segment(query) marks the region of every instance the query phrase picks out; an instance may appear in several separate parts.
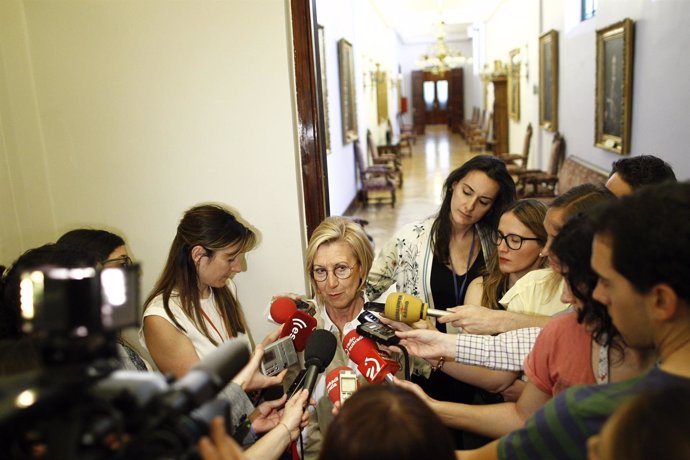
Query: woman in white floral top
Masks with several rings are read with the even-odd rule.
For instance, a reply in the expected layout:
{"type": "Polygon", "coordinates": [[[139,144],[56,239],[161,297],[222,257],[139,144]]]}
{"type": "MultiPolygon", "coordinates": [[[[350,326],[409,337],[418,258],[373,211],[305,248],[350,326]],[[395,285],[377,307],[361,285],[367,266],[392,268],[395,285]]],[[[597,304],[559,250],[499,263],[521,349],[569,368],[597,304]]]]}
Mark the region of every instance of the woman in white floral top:
{"type": "MultiPolygon", "coordinates": [[[[469,160],[450,174],[445,181],[443,202],[437,214],[430,218],[403,227],[384,247],[374,262],[367,279],[367,296],[375,300],[395,284],[396,291],[410,294],[420,298],[432,308],[441,309],[462,305],[466,290],[470,281],[480,275],[496,246],[491,241],[492,232],[496,229],[503,209],[516,200],[515,185],[503,161],[494,156],[480,155],[469,160]]],[[[437,399],[467,403],[473,400],[476,392],[474,387],[460,382],[440,372],[429,375],[429,368],[415,366],[415,373],[427,374],[423,376],[418,375],[413,378],[428,394],[437,399]]],[[[462,438],[458,435],[456,442],[458,449],[463,447],[462,438]]],[[[445,333],[445,324],[437,324],[437,328],[445,333]]]]}

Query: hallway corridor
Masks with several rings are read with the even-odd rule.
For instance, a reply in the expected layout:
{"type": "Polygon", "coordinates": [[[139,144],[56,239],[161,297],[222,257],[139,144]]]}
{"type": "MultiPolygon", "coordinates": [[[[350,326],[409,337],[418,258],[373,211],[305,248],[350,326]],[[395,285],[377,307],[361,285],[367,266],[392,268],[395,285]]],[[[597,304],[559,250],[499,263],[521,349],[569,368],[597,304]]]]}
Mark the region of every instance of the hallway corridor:
{"type": "Polygon", "coordinates": [[[397,202],[395,208],[386,203],[373,202],[366,208],[360,207],[348,215],[368,220],[369,224],[365,229],[373,237],[376,251],[378,251],[387,240],[392,237],[396,230],[408,223],[422,219],[435,213],[440,206],[443,183],[449,173],[471,157],[468,146],[459,134],[452,133],[443,125],[426,126],[426,135],[417,136],[417,142],[412,147],[412,156],[402,156],[402,165],[404,176],[403,188],[397,190],[397,202]]]}

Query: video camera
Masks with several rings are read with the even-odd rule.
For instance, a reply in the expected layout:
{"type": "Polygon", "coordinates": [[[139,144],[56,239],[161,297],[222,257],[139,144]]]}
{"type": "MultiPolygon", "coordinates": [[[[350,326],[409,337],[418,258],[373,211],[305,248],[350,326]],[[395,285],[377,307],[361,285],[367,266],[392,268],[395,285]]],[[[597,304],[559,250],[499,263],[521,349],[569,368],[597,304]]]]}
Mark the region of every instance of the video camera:
{"type": "Polygon", "coordinates": [[[196,458],[196,441],[207,432],[212,418],[217,415],[229,415],[229,402],[213,398],[248,361],[249,351],[244,343],[232,342],[224,345],[196,365],[182,378],[172,383],[159,373],[118,370],[117,337],[122,328],[137,324],[139,300],[139,266],[97,269],[92,267],[80,268],[45,267],[23,274],[20,285],[20,304],[23,330],[38,348],[43,363],[40,369],[0,380],[0,452],[10,458],[77,459],[161,459],[196,458]]]}

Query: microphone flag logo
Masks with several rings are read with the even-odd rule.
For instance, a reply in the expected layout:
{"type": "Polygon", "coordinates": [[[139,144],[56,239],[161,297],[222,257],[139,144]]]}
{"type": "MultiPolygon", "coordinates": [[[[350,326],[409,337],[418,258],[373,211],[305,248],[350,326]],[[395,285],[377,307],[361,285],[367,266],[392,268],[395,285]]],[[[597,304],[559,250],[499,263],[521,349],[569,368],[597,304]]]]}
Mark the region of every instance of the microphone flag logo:
{"type": "Polygon", "coordinates": [[[290,335],[289,335],[292,340],[295,340],[296,335],[302,330],[306,329],[307,328],[307,324],[306,323],[303,319],[299,318],[292,318],[292,319],[291,323],[292,327],[290,335]]]}
{"type": "Polygon", "coordinates": [[[364,361],[363,365],[366,369],[365,375],[369,380],[374,380],[381,370],[382,368],[381,364],[377,359],[367,357],[364,361]]]}

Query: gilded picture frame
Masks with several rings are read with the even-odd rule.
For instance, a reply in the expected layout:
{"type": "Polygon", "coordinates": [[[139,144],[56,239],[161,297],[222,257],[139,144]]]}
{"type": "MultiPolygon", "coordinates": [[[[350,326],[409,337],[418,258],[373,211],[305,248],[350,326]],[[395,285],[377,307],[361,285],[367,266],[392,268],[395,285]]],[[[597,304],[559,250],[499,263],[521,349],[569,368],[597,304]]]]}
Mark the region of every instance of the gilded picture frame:
{"type": "Polygon", "coordinates": [[[510,50],[509,55],[508,89],[508,110],[510,119],[516,121],[520,121],[520,48],[510,50]]]}
{"type": "Polygon", "coordinates": [[[634,21],[628,18],[604,28],[596,31],[596,83],[595,106],[595,133],[594,146],[623,155],[630,152],[631,121],[632,113],[633,61],[634,37],[634,21]]]}
{"type": "Polygon", "coordinates": [[[387,73],[379,69],[377,64],[376,79],[377,110],[377,119],[378,123],[384,123],[388,121],[389,114],[388,113],[388,80],[387,73]]]}
{"type": "Polygon", "coordinates": [[[338,43],[340,90],[341,116],[342,122],[343,144],[348,144],[358,139],[357,115],[356,106],[356,92],[353,49],[352,44],[344,39],[340,39],[338,43]]]}
{"type": "Polygon", "coordinates": [[[325,36],[325,28],[321,25],[317,25],[317,33],[319,56],[320,73],[321,91],[323,103],[324,132],[325,136],[325,146],[327,154],[331,154],[330,133],[329,106],[328,98],[327,75],[326,57],[325,36]]]}
{"type": "Polygon", "coordinates": [[[555,30],[550,30],[539,37],[540,72],[539,99],[540,126],[549,131],[554,132],[558,130],[558,74],[559,70],[558,61],[558,32],[555,30]]]}

